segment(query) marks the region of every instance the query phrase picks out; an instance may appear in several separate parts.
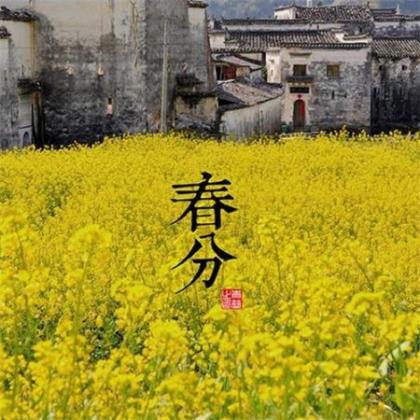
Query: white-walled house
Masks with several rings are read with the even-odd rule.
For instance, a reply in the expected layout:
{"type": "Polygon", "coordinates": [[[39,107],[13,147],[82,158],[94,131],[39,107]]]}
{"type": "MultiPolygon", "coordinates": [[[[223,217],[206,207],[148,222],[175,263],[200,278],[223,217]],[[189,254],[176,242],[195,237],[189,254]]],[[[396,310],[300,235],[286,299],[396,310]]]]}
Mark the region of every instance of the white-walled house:
{"type": "Polygon", "coordinates": [[[273,48],[266,51],[268,83],[281,83],[285,89],[282,104],[282,121],[296,129],[310,129],[315,130],[339,128],[345,126],[356,129],[370,129],[371,99],[371,63],[370,59],[371,49],[369,42],[340,42],[335,34],[324,33],[325,42],[311,43],[303,43],[299,42],[284,44],[279,48],[273,48]]]}
{"type": "Polygon", "coordinates": [[[374,132],[396,128],[405,130],[418,129],[420,120],[420,16],[406,16],[399,13],[398,9],[375,9],[373,3],[359,6],[346,5],[303,7],[294,4],[277,8],[273,19],[223,19],[214,23],[210,32],[213,53],[224,54],[240,54],[258,58],[266,66],[267,82],[283,83],[285,91],[282,101],[282,119],[291,128],[312,130],[340,128],[344,125],[356,129],[369,129],[374,132]]]}

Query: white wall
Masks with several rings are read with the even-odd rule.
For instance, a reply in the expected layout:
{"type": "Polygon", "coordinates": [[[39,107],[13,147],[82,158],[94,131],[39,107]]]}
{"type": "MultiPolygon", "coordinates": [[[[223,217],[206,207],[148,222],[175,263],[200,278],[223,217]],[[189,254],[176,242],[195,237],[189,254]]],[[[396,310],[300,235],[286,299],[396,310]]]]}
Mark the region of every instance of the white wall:
{"type": "Polygon", "coordinates": [[[212,50],[225,48],[225,32],[213,31],[212,30],[209,34],[210,42],[210,46],[212,50]]]}
{"type": "Polygon", "coordinates": [[[282,96],[253,106],[224,112],[221,119],[221,131],[228,137],[239,139],[243,139],[258,135],[269,134],[274,134],[280,131],[282,118],[281,117],[281,112],[282,96]]]}
{"type": "Polygon", "coordinates": [[[31,22],[8,21],[4,21],[0,20],[0,26],[5,26],[11,35],[11,43],[13,51],[13,58],[15,62],[14,64],[19,70],[16,76],[19,78],[32,78],[35,71],[35,61],[34,38],[33,26],[31,22]]]}
{"type": "Polygon", "coordinates": [[[266,53],[267,79],[268,83],[282,83],[281,68],[281,59],[280,50],[271,50],[266,53]]]}
{"type": "MultiPolygon", "coordinates": [[[[111,25],[115,24],[118,37],[123,33],[128,34],[128,30],[123,28],[129,26],[127,21],[130,17],[127,6],[130,0],[119,0],[115,1],[105,0],[27,0],[0,0],[0,4],[13,9],[24,7],[33,9],[38,13],[42,15],[47,16],[55,28],[60,28],[56,32],[60,37],[72,39],[76,37],[80,39],[93,41],[97,40],[97,34],[100,33],[106,34],[111,32],[111,25]],[[119,16],[114,22],[114,14],[119,16]],[[87,3],[89,7],[88,13],[86,7],[87,3]],[[127,12],[121,13],[122,9],[127,12]]],[[[132,9],[136,9],[136,0],[132,4],[132,9]]]]}
{"type": "Polygon", "coordinates": [[[291,19],[295,19],[296,17],[296,8],[294,7],[288,7],[290,8],[286,8],[278,10],[275,11],[274,15],[276,19],[285,20],[291,19]]]}
{"type": "Polygon", "coordinates": [[[205,84],[200,87],[203,89],[208,89],[213,87],[214,83],[213,69],[211,65],[211,57],[209,40],[206,8],[202,7],[190,7],[188,9],[188,15],[190,32],[191,52],[191,60],[190,58],[191,71],[205,84]]]}

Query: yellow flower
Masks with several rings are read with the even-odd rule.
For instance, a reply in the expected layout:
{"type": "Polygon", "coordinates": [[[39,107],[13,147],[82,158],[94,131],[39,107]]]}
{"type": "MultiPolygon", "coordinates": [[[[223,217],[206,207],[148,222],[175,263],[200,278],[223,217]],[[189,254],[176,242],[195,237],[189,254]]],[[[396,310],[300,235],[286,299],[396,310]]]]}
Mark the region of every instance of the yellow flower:
{"type": "MultiPolygon", "coordinates": [[[[0,152],[0,418],[15,419],[26,418],[217,419],[244,418],[381,418],[391,415],[389,406],[407,418],[415,417],[419,397],[418,306],[419,240],[418,233],[420,132],[404,136],[400,133],[370,137],[365,133],[354,136],[345,131],[311,138],[297,136],[238,143],[186,138],[178,134],[127,136],[108,140],[94,147],[79,146],[67,149],[0,152]],[[190,260],[172,271],[188,252],[198,236],[189,230],[190,219],[171,225],[186,207],[172,203],[174,183],[200,181],[203,170],[213,174],[213,180],[230,179],[229,191],[239,212],[222,215],[222,228],[217,231],[217,245],[238,258],[223,264],[214,285],[208,290],[201,281],[210,277],[211,267],[185,293],[174,293],[194,277],[199,266],[190,260]],[[245,308],[237,311],[221,309],[221,291],[226,288],[242,288],[245,308]]],[[[211,247],[202,247],[203,256],[212,257],[211,247]]]]}

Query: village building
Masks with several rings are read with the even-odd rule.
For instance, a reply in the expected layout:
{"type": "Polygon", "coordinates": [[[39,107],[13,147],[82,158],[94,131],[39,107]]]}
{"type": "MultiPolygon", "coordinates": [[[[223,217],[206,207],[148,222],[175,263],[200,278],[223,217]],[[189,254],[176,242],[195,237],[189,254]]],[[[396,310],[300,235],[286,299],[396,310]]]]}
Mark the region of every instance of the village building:
{"type": "Polygon", "coordinates": [[[210,41],[213,53],[222,54],[236,54],[258,60],[265,66],[267,81],[283,84],[284,92],[280,113],[284,124],[295,130],[318,131],[322,129],[335,129],[345,126],[355,129],[366,129],[373,132],[395,128],[406,130],[419,128],[419,103],[420,93],[418,82],[420,78],[417,47],[420,40],[420,16],[403,16],[395,9],[372,9],[368,6],[335,6],[303,7],[292,5],[277,8],[273,19],[224,19],[210,22],[210,41]]]}
{"type": "MultiPolygon", "coordinates": [[[[45,144],[63,145],[74,141],[91,142],[113,134],[134,133],[159,130],[164,122],[170,127],[176,125],[175,104],[178,74],[195,75],[201,82],[198,88],[202,93],[214,91],[214,78],[207,29],[206,4],[197,0],[124,0],[114,1],[92,0],[73,0],[69,2],[46,0],[0,0],[0,143],[2,148],[17,147],[32,143],[41,146],[45,144]],[[162,89],[162,80],[167,80],[166,88],[162,89]]],[[[201,97],[194,92],[197,101],[201,97]]],[[[211,111],[216,116],[216,108],[211,111]]]]}
{"type": "Polygon", "coordinates": [[[280,22],[290,22],[311,25],[313,29],[316,24],[317,29],[326,29],[331,28],[331,25],[337,26],[338,25],[348,33],[353,35],[367,32],[372,28],[373,16],[369,7],[363,6],[342,5],[336,6],[301,7],[301,6],[292,5],[276,8],[274,15],[275,19],[280,22]]]}
{"type": "Polygon", "coordinates": [[[345,126],[351,129],[361,129],[370,130],[371,94],[370,86],[371,82],[370,60],[371,50],[369,39],[340,38],[340,33],[330,30],[321,31],[289,32],[283,33],[284,37],[279,37],[277,46],[268,47],[266,55],[267,64],[268,82],[273,83],[281,83],[285,88],[281,113],[283,121],[294,129],[309,131],[317,131],[323,129],[338,129],[345,126]]]}
{"type": "Polygon", "coordinates": [[[396,128],[405,129],[409,127],[420,129],[420,40],[412,38],[376,38],[372,44],[372,52],[373,56],[372,67],[372,126],[381,129],[389,129],[396,128]]]}
{"type": "Polygon", "coordinates": [[[385,36],[392,37],[412,37],[420,40],[420,15],[403,15],[398,12],[397,9],[375,9],[377,10],[372,10],[374,23],[373,32],[375,37],[381,37],[385,36]]]}
{"type": "Polygon", "coordinates": [[[299,7],[295,5],[279,7],[275,12],[275,16],[270,19],[255,19],[249,18],[229,19],[221,18],[220,20],[214,19],[210,21],[210,39],[212,50],[222,49],[225,45],[225,41],[229,41],[229,33],[241,31],[279,31],[283,30],[287,31],[298,30],[323,30],[335,28],[339,28],[344,29],[347,33],[352,34],[366,33],[372,30],[374,26],[374,20],[372,12],[368,7],[362,6],[346,6],[299,7]]]}
{"type": "Polygon", "coordinates": [[[74,141],[90,142],[114,135],[174,129],[193,129],[215,135],[238,138],[290,130],[313,132],[347,127],[356,130],[418,129],[420,118],[420,16],[403,16],[395,9],[372,9],[367,6],[279,7],[272,19],[226,19],[207,21],[206,3],[199,0],[133,0],[107,1],[100,0],[61,2],[53,0],[0,0],[0,148],[70,144],[74,141]]]}
{"type": "Polygon", "coordinates": [[[222,137],[226,138],[241,139],[245,139],[263,135],[277,134],[281,132],[281,107],[284,91],[282,85],[270,84],[259,81],[252,82],[248,79],[238,79],[220,83],[217,88],[218,93],[219,105],[218,131],[222,137]]]}

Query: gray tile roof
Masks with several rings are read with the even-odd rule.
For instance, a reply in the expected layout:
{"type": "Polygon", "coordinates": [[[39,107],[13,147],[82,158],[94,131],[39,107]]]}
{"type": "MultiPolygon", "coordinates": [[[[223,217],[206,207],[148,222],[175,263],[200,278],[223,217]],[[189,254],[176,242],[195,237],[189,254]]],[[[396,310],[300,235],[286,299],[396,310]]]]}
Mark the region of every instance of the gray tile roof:
{"type": "Polygon", "coordinates": [[[240,18],[230,19],[222,18],[218,23],[222,28],[222,25],[226,27],[237,26],[250,26],[269,25],[271,26],[294,25],[298,23],[304,24],[308,22],[300,18],[300,20],[294,19],[293,20],[289,19],[274,19],[276,18],[262,19],[240,18]]]}
{"type": "Polygon", "coordinates": [[[188,0],[188,6],[190,7],[203,8],[207,8],[208,6],[208,4],[203,1],[199,0],[188,0]]]}
{"type": "Polygon", "coordinates": [[[194,73],[181,73],[176,75],[176,79],[178,87],[190,87],[197,86],[201,84],[203,84],[203,82],[198,79],[194,73]]]}
{"type": "Polygon", "coordinates": [[[20,21],[29,22],[37,19],[35,16],[31,11],[23,9],[15,10],[11,10],[4,6],[0,6],[0,20],[7,21],[20,21]]]}
{"type": "Polygon", "coordinates": [[[342,6],[334,6],[314,7],[310,8],[304,7],[296,7],[297,11],[295,19],[277,19],[273,18],[265,19],[243,18],[230,19],[224,18],[217,22],[220,28],[225,27],[229,28],[237,26],[248,26],[249,28],[256,27],[263,25],[276,27],[299,24],[343,23],[348,22],[363,23],[367,23],[373,20],[378,21],[402,21],[406,20],[411,21],[420,20],[420,15],[405,15],[397,14],[395,9],[371,9],[361,6],[342,6]]]}
{"type": "Polygon", "coordinates": [[[218,96],[221,100],[243,106],[251,106],[271,100],[280,96],[285,92],[283,90],[279,85],[269,84],[263,82],[255,83],[243,80],[243,81],[236,80],[221,83],[216,88],[218,96]]]}
{"type": "Polygon", "coordinates": [[[371,8],[371,12],[374,16],[381,15],[394,15],[397,13],[397,9],[395,8],[371,8]]]}
{"type": "Polygon", "coordinates": [[[240,67],[249,67],[251,71],[259,70],[263,67],[261,63],[258,64],[254,61],[249,60],[244,57],[239,56],[231,54],[213,54],[213,60],[217,62],[224,63],[235,66],[240,67]]]}
{"type": "Polygon", "coordinates": [[[373,55],[379,58],[384,58],[399,59],[407,57],[412,58],[420,58],[420,41],[416,39],[410,38],[390,39],[392,38],[373,39],[372,47],[372,51],[373,55]]]}
{"type": "Polygon", "coordinates": [[[415,21],[420,21],[420,15],[401,15],[383,14],[385,15],[380,15],[374,16],[375,23],[376,22],[394,22],[415,21]]]}
{"type": "MultiPolygon", "coordinates": [[[[363,22],[370,21],[372,17],[369,7],[365,6],[355,6],[342,5],[338,6],[330,6],[308,7],[295,6],[296,10],[296,19],[301,19],[312,22],[323,22],[327,23],[334,22],[348,22],[352,21],[357,22],[363,22]]],[[[283,8],[279,8],[276,10],[280,10],[283,8]]]]}
{"type": "Polygon", "coordinates": [[[249,51],[262,52],[266,51],[271,48],[282,47],[324,48],[350,49],[363,48],[367,44],[362,42],[349,42],[343,43],[338,40],[335,34],[332,30],[295,30],[291,31],[229,31],[227,34],[225,51],[240,51],[245,52],[249,51]]]}

